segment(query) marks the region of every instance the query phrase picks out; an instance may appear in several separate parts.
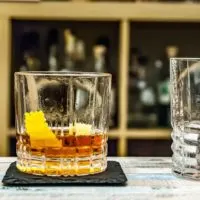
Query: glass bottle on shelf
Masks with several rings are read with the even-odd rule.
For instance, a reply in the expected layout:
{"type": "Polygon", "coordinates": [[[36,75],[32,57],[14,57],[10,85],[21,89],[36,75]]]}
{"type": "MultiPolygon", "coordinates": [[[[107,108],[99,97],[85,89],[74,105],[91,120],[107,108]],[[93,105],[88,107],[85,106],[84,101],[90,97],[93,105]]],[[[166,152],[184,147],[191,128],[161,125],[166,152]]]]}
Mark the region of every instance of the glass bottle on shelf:
{"type": "Polygon", "coordinates": [[[157,89],[158,99],[157,97],[158,103],[158,125],[162,127],[169,127],[170,125],[170,103],[169,84],[169,58],[173,57],[177,57],[177,56],[179,52],[179,48],[176,46],[170,45],[166,47],[165,52],[165,58],[164,56],[163,60],[158,60],[154,63],[156,64],[155,67],[156,67],[158,71],[158,75],[159,79],[158,82],[157,89]]]}
{"type": "Polygon", "coordinates": [[[95,44],[92,49],[93,50],[92,59],[92,63],[90,63],[90,67],[89,65],[90,70],[98,72],[107,72],[112,73],[112,74],[114,77],[116,73],[115,69],[117,68],[115,66],[114,71],[112,67],[114,66],[111,64],[111,56],[113,55],[110,48],[110,40],[107,36],[101,35],[96,39],[95,44]]]}
{"type": "Polygon", "coordinates": [[[139,94],[140,90],[137,86],[142,87],[144,86],[140,83],[142,82],[139,83],[138,71],[139,65],[139,60],[140,52],[138,48],[132,48],[130,54],[130,58],[129,77],[129,117],[129,125],[134,126],[132,125],[137,125],[137,121],[136,123],[135,119],[138,119],[138,121],[141,121],[142,116],[141,115],[141,111],[142,107],[139,94]]]}
{"type": "Polygon", "coordinates": [[[116,77],[116,72],[112,73],[112,66],[111,67],[110,60],[109,51],[110,46],[110,42],[108,37],[104,36],[99,36],[101,37],[98,37],[93,48],[93,56],[91,60],[90,61],[88,69],[91,71],[100,72],[108,72],[113,74],[112,80],[111,97],[111,110],[110,127],[114,127],[116,124],[116,104],[117,106],[116,97],[116,81],[115,83],[116,77]]]}
{"type": "Polygon", "coordinates": [[[147,83],[146,79],[147,79],[146,69],[148,60],[147,59],[145,56],[139,56],[138,59],[137,72],[136,70],[137,76],[137,80],[138,78],[137,85],[137,86],[141,92],[144,88],[146,88],[147,83]]]}
{"type": "Polygon", "coordinates": [[[75,61],[75,70],[82,71],[86,71],[85,60],[85,44],[83,40],[77,38],[75,45],[75,53],[74,57],[75,61]]]}
{"type": "MultiPolygon", "coordinates": [[[[22,63],[20,67],[19,66],[19,71],[28,71],[27,60],[26,62],[26,57],[27,56],[23,55],[22,63]]],[[[24,54],[26,54],[25,52],[24,54]]]]}
{"type": "Polygon", "coordinates": [[[49,53],[49,57],[48,61],[49,65],[49,71],[56,71],[58,70],[58,66],[57,53],[57,47],[56,45],[52,45],[50,48],[49,53]]]}
{"type": "Polygon", "coordinates": [[[139,62],[138,62],[140,54],[139,50],[136,48],[132,48],[131,50],[130,61],[129,76],[129,85],[130,89],[134,89],[133,90],[137,88],[138,82],[138,74],[139,62]]]}
{"type": "Polygon", "coordinates": [[[41,68],[41,63],[37,55],[39,47],[39,34],[36,32],[28,32],[23,34],[22,37],[20,46],[20,50],[22,57],[22,64],[19,69],[21,71],[39,71],[41,68]]]}
{"type": "Polygon", "coordinates": [[[157,121],[157,116],[155,111],[156,99],[155,92],[151,82],[148,77],[147,70],[149,68],[148,63],[148,58],[145,56],[140,56],[139,58],[138,77],[139,99],[142,106],[142,110],[141,111],[143,124],[148,127],[152,126],[151,127],[156,125],[157,121]]]}
{"type": "MultiPolygon", "coordinates": [[[[97,72],[108,72],[108,67],[106,61],[106,56],[107,50],[106,46],[102,45],[96,45],[93,50],[94,56],[94,70],[97,72]]],[[[113,87],[111,89],[111,114],[110,123],[110,127],[113,127],[115,124],[114,118],[116,113],[116,89],[117,88],[113,87]]]]}
{"type": "MultiPolygon", "coordinates": [[[[71,54],[71,58],[74,64],[73,69],[73,70],[78,71],[85,71],[85,43],[80,39],[76,37],[75,43],[70,45],[72,45],[72,48],[74,44],[75,45],[74,48],[70,49],[70,47],[68,50],[70,56],[71,54]]],[[[82,89],[79,88],[76,92],[76,101],[75,108],[77,111],[78,109],[80,113],[82,109],[86,106],[87,106],[88,100],[88,93],[86,90],[82,89]]],[[[88,85],[90,88],[89,84],[90,84],[88,81],[88,85]]]]}
{"type": "Polygon", "coordinates": [[[40,71],[41,64],[38,58],[37,58],[30,53],[32,52],[28,52],[28,51],[24,53],[24,61],[22,65],[20,67],[20,71],[40,71]]]}
{"type": "Polygon", "coordinates": [[[73,71],[75,66],[74,58],[75,50],[75,42],[76,38],[75,37],[69,29],[65,29],[67,30],[64,30],[64,39],[65,43],[64,50],[64,68],[60,71],[73,71]]]}
{"type": "Polygon", "coordinates": [[[106,72],[106,64],[105,59],[106,47],[102,45],[96,45],[96,47],[95,45],[93,49],[94,61],[94,70],[97,72],[106,72]]]}
{"type": "Polygon", "coordinates": [[[155,90],[153,86],[151,75],[151,74],[148,57],[143,55],[138,48],[132,48],[130,54],[129,80],[129,117],[128,121],[129,127],[151,127],[156,125],[157,121],[155,106],[156,106],[156,99],[155,90]]]}
{"type": "Polygon", "coordinates": [[[55,29],[51,29],[48,34],[47,39],[47,45],[48,59],[48,63],[49,69],[47,70],[52,71],[57,71],[59,67],[58,54],[58,31],[55,29]]]}
{"type": "Polygon", "coordinates": [[[85,42],[84,44],[83,40],[79,39],[78,38],[75,44],[75,51],[76,57],[75,55],[76,59],[77,60],[85,60],[85,42]]]}

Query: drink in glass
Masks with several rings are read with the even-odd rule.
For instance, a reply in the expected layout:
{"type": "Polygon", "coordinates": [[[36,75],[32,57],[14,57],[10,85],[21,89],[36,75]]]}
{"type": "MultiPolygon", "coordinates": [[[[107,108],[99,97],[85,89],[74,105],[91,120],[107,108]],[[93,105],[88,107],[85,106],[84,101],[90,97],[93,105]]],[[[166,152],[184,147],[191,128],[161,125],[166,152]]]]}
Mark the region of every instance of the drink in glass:
{"type": "Polygon", "coordinates": [[[105,170],[107,166],[107,134],[109,121],[110,105],[111,75],[104,73],[58,72],[17,72],[15,75],[15,99],[16,117],[17,139],[17,168],[22,172],[39,175],[58,176],[64,176],[85,175],[99,173],[105,170]]]}

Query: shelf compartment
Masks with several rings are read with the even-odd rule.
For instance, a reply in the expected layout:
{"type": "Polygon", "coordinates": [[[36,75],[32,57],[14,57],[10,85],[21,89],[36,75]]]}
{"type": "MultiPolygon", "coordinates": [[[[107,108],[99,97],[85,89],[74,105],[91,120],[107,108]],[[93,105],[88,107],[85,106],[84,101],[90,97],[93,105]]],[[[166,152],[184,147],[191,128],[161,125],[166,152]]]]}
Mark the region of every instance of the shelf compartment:
{"type": "Polygon", "coordinates": [[[15,123],[14,120],[14,101],[13,92],[14,88],[13,77],[14,72],[19,71],[24,62],[24,58],[27,54],[23,53],[26,51],[31,51],[32,55],[41,63],[40,67],[36,68],[36,69],[41,71],[45,71],[49,70],[48,64],[49,54],[49,45],[53,42],[57,45],[58,57],[59,65],[57,70],[61,70],[64,68],[65,56],[65,46],[64,31],[69,30],[79,39],[85,43],[85,56],[86,58],[84,64],[78,66],[78,68],[73,68],[73,71],[96,71],[92,68],[94,64],[93,53],[94,45],[103,45],[107,47],[106,56],[106,60],[107,64],[104,72],[108,72],[113,75],[112,80],[113,80],[112,84],[113,88],[112,90],[114,95],[113,102],[112,111],[111,129],[118,126],[118,79],[118,68],[119,62],[118,58],[119,46],[119,22],[95,21],[91,21],[55,20],[18,20],[14,19],[11,20],[12,30],[12,45],[11,74],[11,90],[10,126],[13,127],[15,123]]]}
{"type": "Polygon", "coordinates": [[[129,139],[127,140],[128,146],[128,156],[152,156],[156,157],[165,156],[170,156],[172,155],[171,146],[172,141],[170,140],[145,140],[147,139],[141,140],[129,139]]]}
{"type": "Polygon", "coordinates": [[[129,87],[128,92],[129,96],[128,105],[128,120],[127,124],[128,128],[147,128],[145,129],[154,128],[167,128],[171,127],[170,120],[170,108],[169,85],[169,57],[198,57],[200,50],[200,41],[199,37],[200,31],[200,23],[158,22],[131,22],[130,29],[131,29],[130,36],[130,45],[131,43],[129,70],[129,87]]]}

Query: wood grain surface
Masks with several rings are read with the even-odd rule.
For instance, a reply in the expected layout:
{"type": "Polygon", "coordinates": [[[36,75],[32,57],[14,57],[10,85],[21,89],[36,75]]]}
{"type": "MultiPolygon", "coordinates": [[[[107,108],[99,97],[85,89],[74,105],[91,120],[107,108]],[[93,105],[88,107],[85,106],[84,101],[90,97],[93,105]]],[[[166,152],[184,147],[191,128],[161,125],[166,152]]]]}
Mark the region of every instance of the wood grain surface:
{"type": "MultiPolygon", "coordinates": [[[[57,187],[7,187],[0,184],[0,200],[7,199],[11,199],[15,200],[22,199],[30,200],[34,199],[51,200],[63,199],[70,200],[105,200],[130,200],[134,199],[139,200],[160,199],[167,200],[165,199],[175,200],[179,199],[184,200],[194,200],[200,198],[200,181],[193,181],[181,179],[174,176],[171,172],[171,158],[161,158],[153,157],[155,158],[145,157],[141,158],[131,157],[127,158],[123,157],[119,158],[109,158],[109,160],[115,160],[120,162],[127,176],[128,180],[128,184],[125,186],[113,186],[105,187],[101,186],[97,187],[91,186],[87,187],[81,186],[71,187],[73,186],[57,187]]],[[[2,180],[6,170],[11,162],[15,161],[17,158],[9,158],[5,157],[0,159],[0,179],[2,180]]]]}

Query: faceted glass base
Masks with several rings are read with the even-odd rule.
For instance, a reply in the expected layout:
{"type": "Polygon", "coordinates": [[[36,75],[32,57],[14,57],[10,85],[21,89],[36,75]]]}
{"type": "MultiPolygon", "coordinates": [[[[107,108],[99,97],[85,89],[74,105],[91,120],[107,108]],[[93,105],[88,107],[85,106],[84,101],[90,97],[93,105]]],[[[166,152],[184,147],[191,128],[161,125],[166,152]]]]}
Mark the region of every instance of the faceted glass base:
{"type": "Polygon", "coordinates": [[[100,158],[93,156],[95,157],[87,158],[78,158],[72,159],[68,158],[49,158],[47,159],[39,157],[33,157],[29,159],[23,158],[18,158],[17,163],[17,167],[20,171],[31,174],[37,175],[58,176],[80,176],[99,173],[105,171],[105,170],[107,166],[107,162],[106,158],[100,158]]]}
{"type": "Polygon", "coordinates": [[[194,129],[194,127],[196,127],[195,123],[190,123],[189,125],[185,127],[185,131],[173,130],[172,135],[173,142],[172,145],[173,156],[172,157],[172,170],[174,174],[180,177],[186,178],[189,179],[200,180],[200,157],[199,144],[200,142],[199,137],[200,139],[199,129],[194,129]]]}

